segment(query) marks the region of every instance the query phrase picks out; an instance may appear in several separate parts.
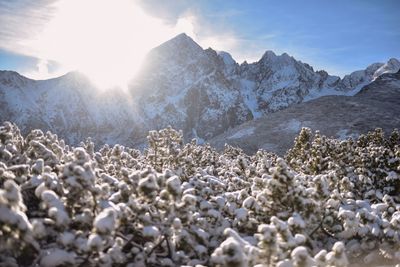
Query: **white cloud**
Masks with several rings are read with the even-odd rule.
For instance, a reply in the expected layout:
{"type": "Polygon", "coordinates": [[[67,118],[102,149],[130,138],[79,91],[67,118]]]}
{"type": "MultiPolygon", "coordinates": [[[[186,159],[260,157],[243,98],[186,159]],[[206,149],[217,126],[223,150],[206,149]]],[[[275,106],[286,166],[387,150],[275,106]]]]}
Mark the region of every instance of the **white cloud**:
{"type": "Polygon", "coordinates": [[[39,59],[36,65],[36,69],[35,70],[31,70],[27,72],[25,72],[21,73],[25,76],[38,80],[42,79],[46,79],[52,76],[52,74],[50,74],[48,66],[48,61],[44,59],[39,59]]]}
{"type": "Polygon", "coordinates": [[[53,67],[51,62],[46,59],[37,59],[37,62],[34,69],[27,69],[25,68],[20,71],[21,74],[32,79],[39,80],[47,79],[52,78],[58,77],[71,70],[65,68],[61,66],[53,67]]]}

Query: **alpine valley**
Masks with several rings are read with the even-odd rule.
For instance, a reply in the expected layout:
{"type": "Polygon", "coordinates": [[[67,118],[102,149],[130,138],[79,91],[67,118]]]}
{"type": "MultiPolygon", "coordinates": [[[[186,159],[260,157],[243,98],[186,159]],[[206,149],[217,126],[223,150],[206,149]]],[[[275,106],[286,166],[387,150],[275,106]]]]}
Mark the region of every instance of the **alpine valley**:
{"type": "MultiPolygon", "coordinates": [[[[7,121],[15,122],[25,134],[32,129],[49,130],[74,145],[90,136],[95,143],[121,144],[133,146],[139,146],[143,144],[149,130],[164,128],[169,125],[177,129],[182,129],[185,139],[196,138],[200,141],[207,141],[227,132],[234,134],[231,129],[246,122],[278,117],[281,112],[286,112],[283,117],[288,125],[281,127],[275,124],[276,130],[270,135],[278,136],[280,129],[285,132],[295,124],[298,133],[298,115],[307,112],[315,112],[315,117],[321,110],[314,107],[319,99],[326,99],[330,103],[346,103],[345,96],[352,98],[366,86],[377,80],[372,93],[364,92],[362,104],[368,104],[366,99],[370,96],[376,99],[385,94],[385,79],[379,78],[382,74],[399,72],[400,62],[394,58],[390,59],[385,63],[373,63],[364,70],[358,70],[342,78],[333,76],[322,70],[316,71],[311,66],[296,59],[287,54],[277,55],[271,51],[266,51],[258,62],[238,64],[228,53],[211,49],[204,49],[185,34],[181,34],[150,51],[140,71],[130,83],[127,91],[117,88],[106,90],[99,90],[82,73],[72,72],[57,78],[46,80],[32,80],[11,71],[0,71],[0,122],[7,121]],[[302,113],[291,112],[287,107],[295,108],[301,104],[302,113]]],[[[351,128],[341,125],[337,120],[334,129],[330,129],[328,133],[352,135],[351,128]]],[[[268,143],[271,136],[265,135],[263,143],[268,143]]],[[[380,127],[378,119],[372,127],[380,127]]],[[[390,79],[398,79],[397,75],[390,79]]]]}

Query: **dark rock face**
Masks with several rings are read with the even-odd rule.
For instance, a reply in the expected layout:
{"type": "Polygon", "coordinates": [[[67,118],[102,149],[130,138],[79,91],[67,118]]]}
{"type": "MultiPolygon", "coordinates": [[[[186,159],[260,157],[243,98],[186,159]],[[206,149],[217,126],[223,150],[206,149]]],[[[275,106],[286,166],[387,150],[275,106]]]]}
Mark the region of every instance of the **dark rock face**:
{"type": "Polygon", "coordinates": [[[149,54],[141,70],[135,79],[130,82],[128,93],[117,88],[106,91],[100,91],[85,77],[78,73],[70,73],[59,78],[42,81],[30,80],[14,72],[0,72],[0,121],[9,120],[17,123],[24,132],[37,128],[53,131],[72,144],[91,136],[96,143],[120,143],[128,145],[137,145],[143,143],[148,130],[164,128],[169,125],[182,130],[186,139],[197,137],[204,139],[209,139],[245,122],[262,117],[271,112],[326,95],[354,95],[364,86],[383,73],[398,70],[400,64],[395,58],[384,64],[373,64],[365,70],[355,72],[341,79],[324,71],[316,71],[309,65],[301,62],[286,54],[276,55],[271,51],[267,51],[259,61],[251,64],[244,63],[239,66],[227,52],[217,52],[210,48],[205,50],[184,33],[153,49],[149,54]]]}
{"type": "Polygon", "coordinates": [[[270,114],[266,117],[243,124],[225,133],[210,140],[211,144],[222,149],[225,143],[240,147],[249,153],[254,153],[259,147],[282,155],[293,145],[293,141],[302,127],[309,127],[314,130],[318,130],[325,135],[343,139],[371,131],[378,127],[384,130],[388,134],[395,128],[400,129],[400,79],[400,72],[389,74],[384,74],[367,86],[354,96],[325,96],[318,99],[292,106],[286,109],[270,114]]]}

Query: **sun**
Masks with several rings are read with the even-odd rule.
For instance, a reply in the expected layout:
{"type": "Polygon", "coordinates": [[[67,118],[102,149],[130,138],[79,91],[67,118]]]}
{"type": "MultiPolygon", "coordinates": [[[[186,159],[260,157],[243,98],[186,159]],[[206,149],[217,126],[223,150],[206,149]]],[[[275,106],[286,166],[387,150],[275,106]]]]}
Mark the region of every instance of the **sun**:
{"type": "Polygon", "coordinates": [[[145,13],[134,1],[126,0],[62,0],[54,4],[55,13],[53,17],[47,24],[44,29],[30,44],[43,60],[53,60],[58,62],[67,70],[78,70],[84,73],[100,88],[110,88],[116,86],[124,87],[137,72],[149,50],[182,31],[192,31],[190,23],[181,20],[175,25],[167,25],[161,20],[145,13]]]}

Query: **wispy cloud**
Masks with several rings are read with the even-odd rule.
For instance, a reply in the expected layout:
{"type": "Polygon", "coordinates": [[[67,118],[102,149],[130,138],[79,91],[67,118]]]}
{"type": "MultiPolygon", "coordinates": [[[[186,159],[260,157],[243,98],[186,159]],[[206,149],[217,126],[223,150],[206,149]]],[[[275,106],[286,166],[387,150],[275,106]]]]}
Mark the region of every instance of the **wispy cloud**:
{"type": "MultiPolygon", "coordinates": [[[[192,37],[205,48],[209,47],[230,52],[238,61],[249,60],[256,60],[262,53],[251,41],[242,38],[228,26],[214,27],[214,20],[222,20],[228,17],[239,15],[240,11],[232,9],[208,15],[213,16],[213,20],[203,14],[193,1],[182,1],[176,0],[165,6],[153,3],[153,1],[127,0],[119,1],[119,6],[110,0],[60,0],[56,1],[46,0],[33,1],[23,0],[15,1],[0,1],[0,36],[0,48],[15,53],[37,58],[37,67],[23,74],[33,78],[45,78],[57,75],[65,71],[80,68],[87,72],[94,68],[97,75],[103,76],[112,75],[112,71],[124,73],[124,77],[130,76],[137,66],[131,65],[143,58],[146,51],[181,32],[185,32],[192,37]],[[60,62],[60,66],[56,72],[48,67],[50,61],[60,62]],[[122,66],[124,70],[118,69],[122,66]],[[146,25],[145,30],[142,25],[146,25]]],[[[272,39],[274,35],[264,35],[263,39],[272,39]]]]}
{"type": "Polygon", "coordinates": [[[27,0],[11,1],[13,0],[4,0],[0,2],[0,26],[0,48],[27,55],[30,55],[35,52],[24,42],[34,37],[44,29],[46,23],[51,19],[54,14],[55,9],[53,5],[54,1],[46,0],[31,1],[27,0]]]}
{"type": "Polygon", "coordinates": [[[56,9],[54,5],[56,1],[46,0],[31,1],[27,0],[11,1],[13,0],[2,0],[0,3],[0,26],[0,49],[21,55],[37,58],[37,64],[35,69],[30,69],[24,72],[24,75],[37,79],[43,79],[60,75],[63,71],[58,68],[49,70],[49,63],[47,59],[43,58],[42,54],[37,48],[30,45],[28,41],[33,39],[44,30],[46,25],[54,16],[56,9]]]}

